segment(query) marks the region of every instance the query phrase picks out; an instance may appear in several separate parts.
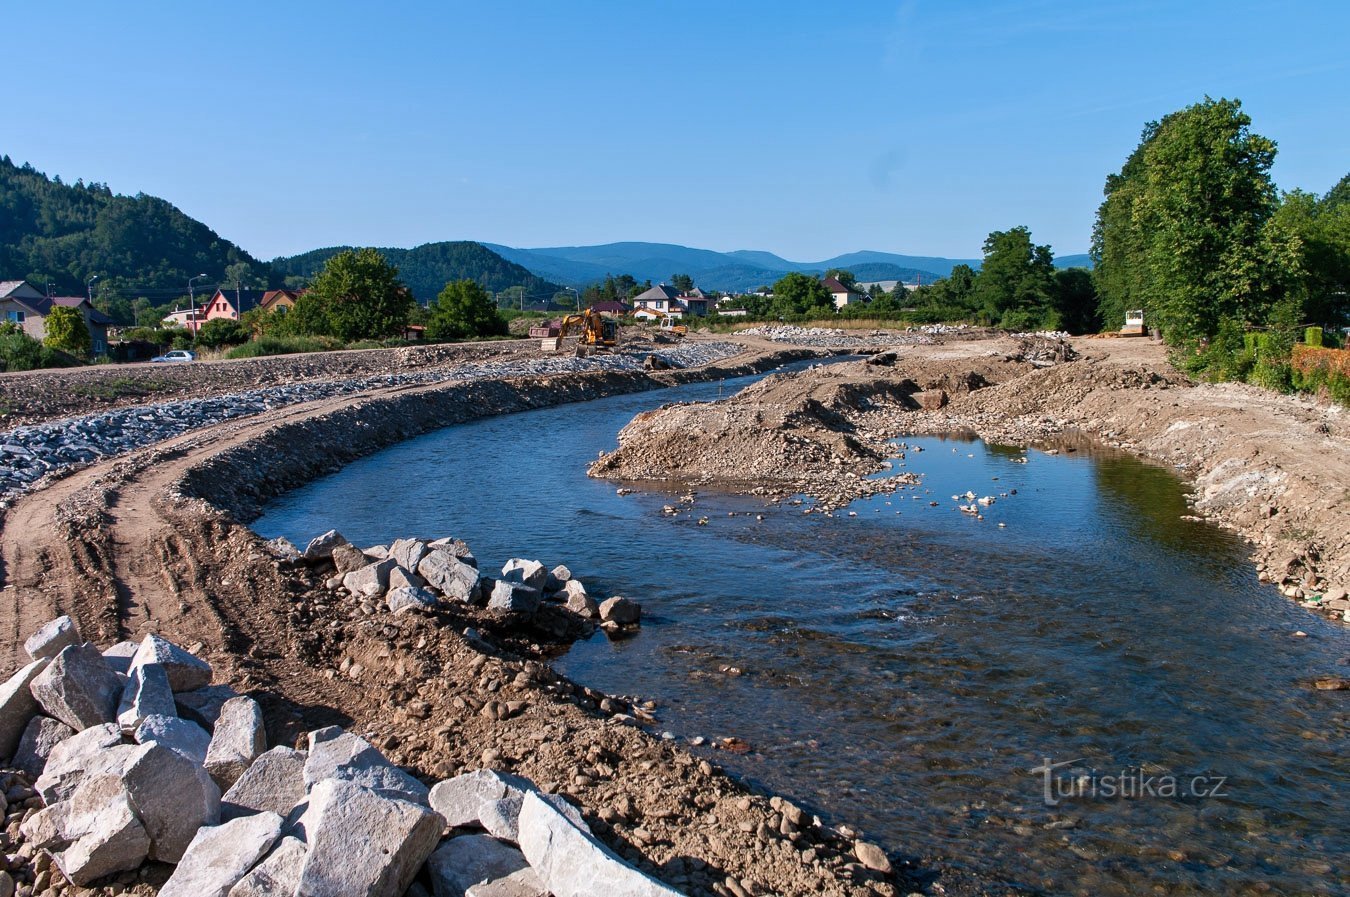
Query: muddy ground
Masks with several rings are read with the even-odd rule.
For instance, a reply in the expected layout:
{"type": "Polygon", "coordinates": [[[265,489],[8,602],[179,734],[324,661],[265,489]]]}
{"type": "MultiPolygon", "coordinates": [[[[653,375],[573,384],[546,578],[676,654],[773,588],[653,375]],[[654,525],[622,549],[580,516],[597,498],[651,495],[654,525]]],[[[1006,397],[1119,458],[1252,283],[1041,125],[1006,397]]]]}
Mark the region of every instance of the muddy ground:
{"type": "Polygon", "coordinates": [[[677,485],[705,485],[778,497],[804,492],[826,511],[877,489],[875,480],[860,479],[883,468],[889,440],[909,434],[973,433],[994,442],[1054,449],[1064,441],[1085,438],[1124,449],[1173,468],[1194,485],[1194,511],[1242,534],[1252,543],[1253,559],[1264,580],[1275,582],[1287,596],[1338,620],[1350,611],[1350,419],[1345,408],[1325,400],[1277,394],[1246,385],[1195,383],[1173,367],[1163,346],[1145,339],[1073,339],[1067,353],[1048,352],[1044,341],[1004,339],[899,348],[895,354],[768,379],[724,402],[675,405],[638,417],[620,435],[620,448],[593,464],[591,474],[622,480],[666,479],[677,485]]]}

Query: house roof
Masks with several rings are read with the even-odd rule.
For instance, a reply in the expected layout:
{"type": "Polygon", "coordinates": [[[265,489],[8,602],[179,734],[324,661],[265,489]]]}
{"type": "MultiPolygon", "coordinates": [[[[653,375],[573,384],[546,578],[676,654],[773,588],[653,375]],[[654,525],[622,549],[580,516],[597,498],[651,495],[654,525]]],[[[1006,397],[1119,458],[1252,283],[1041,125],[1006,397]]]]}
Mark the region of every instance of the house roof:
{"type": "Polygon", "coordinates": [[[263,293],[258,305],[265,307],[271,304],[279,298],[288,298],[293,302],[297,300],[301,294],[306,291],[303,289],[298,290],[280,289],[275,290],[269,290],[263,293]]]}
{"type": "Polygon", "coordinates": [[[595,311],[603,313],[621,314],[626,314],[632,309],[626,303],[614,300],[603,300],[593,304],[592,307],[595,311]]]}
{"type": "Polygon", "coordinates": [[[108,325],[114,323],[112,318],[90,305],[86,297],[76,296],[68,296],[66,297],[53,297],[51,301],[52,305],[75,308],[87,306],[86,315],[90,323],[108,325]]]}
{"type": "Polygon", "coordinates": [[[835,278],[826,278],[821,282],[831,294],[844,293],[848,293],[857,294],[862,292],[855,287],[846,286],[835,278]]]}
{"type": "Polygon", "coordinates": [[[681,292],[665,284],[658,284],[632,298],[634,304],[647,301],[667,301],[679,298],[681,292]]]}
{"type": "Polygon", "coordinates": [[[217,289],[205,305],[209,306],[219,299],[224,298],[233,308],[237,305],[235,309],[238,313],[242,314],[255,308],[262,304],[266,294],[262,291],[251,289],[231,290],[217,289]]]}

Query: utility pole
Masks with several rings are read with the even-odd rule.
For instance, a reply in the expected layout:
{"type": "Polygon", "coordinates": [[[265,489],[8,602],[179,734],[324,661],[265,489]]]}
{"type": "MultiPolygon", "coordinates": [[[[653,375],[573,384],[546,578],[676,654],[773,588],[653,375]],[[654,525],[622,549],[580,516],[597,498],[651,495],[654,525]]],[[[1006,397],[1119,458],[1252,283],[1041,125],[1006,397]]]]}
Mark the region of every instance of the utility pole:
{"type": "Polygon", "coordinates": [[[193,332],[194,341],[198,331],[195,308],[195,296],[193,284],[196,279],[203,279],[208,275],[200,274],[189,279],[188,283],[190,300],[190,306],[189,329],[193,332]]]}
{"type": "Polygon", "coordinates": [[[91,307],[92,305],[92,282],[98,279],[99,275],[96,274],[87,280],[87,294],[91,307]]]}

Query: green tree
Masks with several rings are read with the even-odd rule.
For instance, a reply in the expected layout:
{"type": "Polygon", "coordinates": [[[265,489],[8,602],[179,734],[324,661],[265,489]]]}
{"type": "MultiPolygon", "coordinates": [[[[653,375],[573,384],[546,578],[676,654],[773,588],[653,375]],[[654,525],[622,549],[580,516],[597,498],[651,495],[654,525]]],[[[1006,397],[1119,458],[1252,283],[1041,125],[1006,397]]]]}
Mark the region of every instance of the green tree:
{"type": "Polygon", "coordinates": [[[828,313],[833,311],[832,297],[821,281],[809,275],[798,272],[790,272],[780,279],[773,285],[773,313],[784,316],[820,313],[828,313]]]}
{"type": "Polygon", "coordinates": [[[387,337],[401,333],[407,322],[413,303],[412,295],[399,278],[397,268],[387,262],[379,250],[367,248],[342,252],[330,258],[287,319],[297,319],[293,326],[308,328],[299,332],[331,335],[346,341],[387,337]],[[301,315],[301,304],[312,305],[301,315]]]}
{"type": "Polygon", "coordinates": [[[91,346],[91,337],[83,317],[79,311],[73,308],[62,306],[52,306],[45,319],[46,334],[43,342],[45,346],[67,352],[82,358],[88,354],[91,346]]]}
{"type": "Polygon", "coordinates": [[[1029,230],[1022,225],[1007,231],[996,231],[989,234],[983,246],[984,260],[972,294],[973,301],[1001,326],[1016,330],[1059,326],[1052,304],[1055,293],[1053,257],[1048,245],[1033,245],[1029,230]]]}
{"type": "Polygon", "coordinates": [[[251,330],[241,322],[225,318],[217,318],[206,322],[200,329],[196,337],[197,343],[208,348],[217,348],[228,345],[238,345],[248,341],[251,336],[251,330]]]}
{"type": "Polygon", "coordinates": [[[427,334],[429,338],[439,340],[459,339],[503,335],[507,333],[506,323],[499,313],[491,296],[476,282],[470,279],[462,279],[447,284],[429,308],[427,334]]]}
{"type": "Polygon", "coordinates": [[[1161,326],[1168,341],[1179,343],[1214,334],[1222,318],[1259,323],[1279,297],[1268,274],[1269,241],[1263,227],[1278,205],[1269,171],[1275,155],[1275,143],[1250,131],[1250,120],[1237,101],[1207,99],[1146,126],[1141,143],[1118,175],[1107,179],[1107,197],[1099,211],[1094,237],[1094,254],[1101,269],[1096,279],[1108,325],[1127,307],[1143,307],[1161,326]]]}
{"type": "Polygon", "coordinates": [[[841,284],[847,287],[853,286],[856,282],[856,277],[853,272],[846,269],[836,268],[830,268],[825,275],[825,279],[835,279],[841,284]]]}
{"type": "Polygon", "coordinates": [[[674,274],[671,278],[671,286],[682,292],[688,292],[693,290],[695,286],[693,278],[687,274],[674,274]]]}
{"type": "Polygon", "coordinates": [[[1087,268],[1076,267],[1056,271],[1054,277],[1054,292],[1053,307],[1058,317],[1060,328],[1075,334],[1095,333],[1101,329],[1102,323],[1098,313],[1098,299],[1091,272],[1087,268]]]}

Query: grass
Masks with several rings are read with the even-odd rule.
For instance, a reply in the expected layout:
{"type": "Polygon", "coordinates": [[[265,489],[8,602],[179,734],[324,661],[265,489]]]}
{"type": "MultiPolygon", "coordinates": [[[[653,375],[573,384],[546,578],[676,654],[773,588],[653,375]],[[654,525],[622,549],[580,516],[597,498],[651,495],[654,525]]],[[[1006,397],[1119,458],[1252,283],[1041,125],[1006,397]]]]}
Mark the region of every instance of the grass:
{"type": "Polygon", "coordinates": [[[341,341],[331,337],[297,336],[264,336],[258,339],[231,349],[225,354],[226,358],[235,359],[338,350],[346,347],[341,341]]]}
{"type": "Polygon", "coordinates": [[[140,378],[129,376],[123,376],[104,379],[90,383],[74,383],[69,385],[67,390],[70,394],[86,398],[110,400],[125,397],[146,397],[163,390],[172,388],[170,383],[152,378],[140,378]]]}

